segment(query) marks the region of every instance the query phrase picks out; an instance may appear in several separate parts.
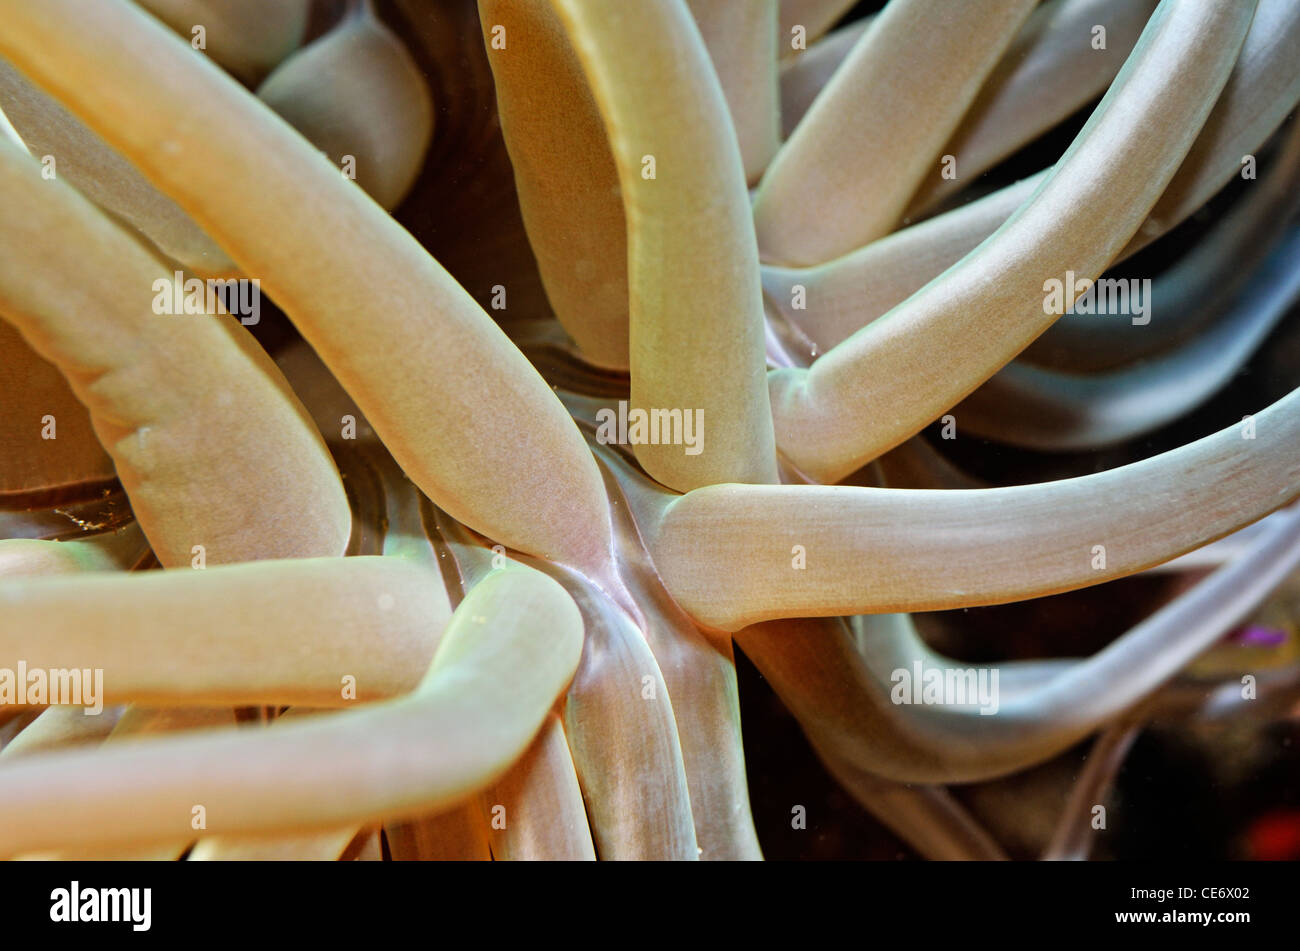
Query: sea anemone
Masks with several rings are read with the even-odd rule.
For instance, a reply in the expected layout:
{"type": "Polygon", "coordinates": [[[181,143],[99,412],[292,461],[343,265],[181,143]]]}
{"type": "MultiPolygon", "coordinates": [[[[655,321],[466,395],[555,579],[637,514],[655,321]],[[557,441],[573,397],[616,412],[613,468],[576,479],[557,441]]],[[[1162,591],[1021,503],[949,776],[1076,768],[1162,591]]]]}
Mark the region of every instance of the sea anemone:
{"type": "Polygon", "coordinates": [[[1084,857],[1109,835],[1105,811],[1125,758],[1147,728],[1233,723],[1253,737],[1295,716],[1300,543],[1300,406],[1291,315],[1299,287],[1300,7],[1291,0],[897,0],[866,12],[843,0],[229,0],[0,0],[0,393],[0,856],[754,859],[836,819],[767,795],[785,833],[754,820],[754,760],[781,723],[752,699],[776,694],[828,774],[913,854],[935,858],[1084,857]],[[979,793],[1031,775],[1052,781],[1019,786],[1027,833],[979,793]],[[1029,625],[982,649],[973,626],[981,615],[1029,625]],[[1064,640],[1116,602],[1126,631],[1064,640]]]}

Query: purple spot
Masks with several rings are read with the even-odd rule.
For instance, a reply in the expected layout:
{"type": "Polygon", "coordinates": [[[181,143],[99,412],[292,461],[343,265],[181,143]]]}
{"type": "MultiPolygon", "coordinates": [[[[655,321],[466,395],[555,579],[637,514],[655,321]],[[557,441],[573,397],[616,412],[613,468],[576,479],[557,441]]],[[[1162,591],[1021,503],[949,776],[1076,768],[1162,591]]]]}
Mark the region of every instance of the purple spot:
{"type": "Polygon", "coordinates": [[[1287,634],[1285,630],[1254,625],[1250,625],[1235,632],[1232,639],[1244,646],[1264,646],[1273,647],[1282,644],[1286,639],[1287,634]]]}

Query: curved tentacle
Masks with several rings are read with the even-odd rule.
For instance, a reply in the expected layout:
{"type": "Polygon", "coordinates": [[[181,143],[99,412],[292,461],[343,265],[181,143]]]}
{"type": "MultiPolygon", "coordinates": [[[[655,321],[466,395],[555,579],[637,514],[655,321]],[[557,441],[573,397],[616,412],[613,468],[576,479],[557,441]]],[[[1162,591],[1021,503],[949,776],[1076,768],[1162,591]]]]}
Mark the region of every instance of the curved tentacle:
{"type": "Polygon", "coordinates": [[[337,164],[349,167],[357,183],[386,210],[396,208],[414,184],[433,135],[434,103],[418,67],[399,39],[363,5],[327,34],[283,61],[257,89],[257,95],[337,164]]]}
{"type": "MultiPolygon", "coordinates": [[[[989,237],[1030,197],[1048,173],[1044,172],[973,202],[897,232],[821,266],[809,268],[763,267],[767,298],[816,342],[820,351],[829,350],[925,286],[989,237]],[[804,285],[806,310],[795,312],[789,304],[793,285],[804,285]]],[[[1234,94],[1220,96],[1201,130],[1201,138],[1214,147],[1194,146],[1165,191],[1169,202],[1162,197],[1135,236],[1112,263],[1121,261],[1188,218],[1241,168],[1242,157],[1261,148],[1300,100],[1300,17],[1290,0],[1262,0],[1226,85],[1234,94]]],[[[1056,340],[1069,332],[1060,321],[1046,331],[1056,340]]],[[[1025,354],[1032,358],[1048,345],[1039,338],[1025,354]]]]}
{"type": "Polygon", "coordinates": [[[135,521],[121,528],[66,541],[56,541],[22,538],[0,539],[0,579],[35,577],[93,571],[128,571],[140,563],[150,550],[135,521]]]}
{"type": "Polygon", "coordinates": [[[19,138],[17,143],[39,158],[53,157],[53,173],[66,179],[91,200],[135,228],[169,258],[202,276],[237,276],[237,268],[221,248],[171,199],[157,190],[135,167],[65,108],[61,103],[30,82],[10,64],[0,59],[0,106],[19,138]]]}
{"type": "Polygon", "coordinates": [[[1035,0],[987,0],[979,5],[947,3],[943,0],[896,0],[876,17],[773,160],[754,198],[754,222],[762,255],[774,263],[808,265],[828,261],[889,232],[1014,35],[1035,4],[1035,0]],[[930,65],[922,75],[915,72],[917,61],[930,65]]]}
{"type": "Polygon", "coordinates": [[[938,204],[1008,156],[1103,93],[1120,70],[1156,5],[1158,0],[1050,0],[1034,10],[982,88],[951,139],[943,147],[944,154],[953,155],[955,175],[944,177],[938,167],[931,170],[914,195],[904,215],[913,217],[938,204]],[[1105,44],[1099,49],[1093,42],[1095,27],[1105,27],[1105,44]]]}
{"type": "Polygon", "coordinates": [[[766,622],[737,632],[738,642],[823,750],[864,770],[899,781],[929,783],[974,782],[1013,772],[1054,756],[1144,698],[1254,609],[1300,562],[1300,515],[1290,512],[1290,518],[1267,535],[1249,556],[1223,569],[1161,609],[1092,658],[1070,666],[1040,689],[1000,699],[993,690],[994,712],[983,716],[979,704],[903,706],[895,695],[901,686],[894,672],[886,670],[887,658],[863,660],[841,620],[766,622]]]}
{"type": "Polygon", "coordinates": [[[1289,0],[1259,0],[1249,33],[1241,48],[1238,63],[1215,102],[1215,107],[1174,178],[1151,209],[1146,221],[1121,252],[1120,259],[1128,257],[1190,216],[1241,170],[1243,157],[1260,147],[1300,102],[1300,7],[1289,0]]]}
{"type": "MultiPolygon", "coordinates": [[[[395,856],[410,859],[514,860],[532,858],[553,860],[594,858],[594,844],[573,759],[567,744],[561,714],[553,710],[527,752],[496,782],[480,794],[478,800],[443,813],[388,825],[388,839],[395,856]]],[[[437,510],[426,510],[419,520],[425,527],[417,532],[413,523],[402,527],[403,535],[414,536],[393,549],[419,549],[427,563],[441,566],[453,601],[459,601],[467,591],[490,573],[512,563],[499,549],[490,554],[462,528],[437,510]],[[436,538],[437,550],[427,544],[436,538]],[[446,572],[454,565],[454,577],[446,572]]],[[[400,480],[400,471],[390,464],[383,470],[390,480],[400,480]]],[[[586,638],[599,636],[599,630],[584,620],[586,638]]]]}
{"type": "Polygon", "coordinates": [[[478,801],[472,800],[450,809],[441,809],[431,814],[414,817],[404,821],[391,821],[385,824],[385,832],[393,861],[490,861],[492,857],[487,826],[478,801]]]}
{"type": "Polygon", "coordinates": [[[780,95],[782,135],[788,139],[815,99],[826,85],[870,24],[870,17],[853,22],[832,32],[795,57],[789,58],[780,64],[780,95]]]}
{"type": "Polygon", "coordinates": [[[505,50],[486,49],[493,76],[502,131],[509,154],[524,224],[552,309],[586,360],[603,367],[626,369],[629,361],[627,228],[618,173],[598,108],[574,50],[551,3],[517,3],[510,0],[479,0],[478,7],[485,38],[498,27],[504,30],[505,50]],[[510,36],[528,38],[510,46],[510,36]],[[547,76],[546,84],[536,82],[539,74],[547,76]]]}
{"type": "Polygon", "coordinates": [[[102,742],[111,734],[123,713],[124,708],[120,706],[107,707],[97,715],[88,716],[82,707],[67,705],[54,705],[47,707],[9,743],[0,752],[0,758],[6,759],[102,742]]]}
{"type": "Polygon", "coordinates": [[[998,603],[1060,592],[1120,577],[1170,559],[1239,528],[1286,504],[1300,493],[1300,389],[1253,417],[1259,438],[1247,438],[1248,428],[1236,425],[1172,451],[1133,464],[1078,478],[1015,487],[967,490],[909,490],[844,486],[714,486],[675,499],[657,524],[641,526],[663,581],[674,598],[700,622],[730,630],[768,618],[934,610],[998,603]],[[807,567],[799,571],[795,547],[802,547],[807,567]],[[1234,491],[1226,498],[1220,488],[1230,479],[1234,491]]]}
{"type": "Polygon", "coordinates": [[[1149,304],[1154,309],[1158,300],[1160,320],[1134,321],[1099,319],[1075,315],[1056,322],[1020,355],[1019,363],[1082,373],[1111,369],[1169,349],[1175,342],[1187,339],[1235,301],[1255,278],[1258,268],[1242,267],[1242,262],[1275,251],[1300,204],[1300,122],[1293,122],[1259,179],[1248,186],[1248,193],[1213,224],[1204,238],[1152,280],[1149,304]]]}
{"type": "MultiPolygon", "coordinates": [[[[152,708],[133,705],[122,712],[104,744],[117,744],[127,739],[161,735],[218,727],[233,727],[236,721],[233,712],[227,708],[192,707],[186,708],[152,708]]],[[[23,859],[60,860],[174,861],[181,857],[194,842],[193,831],[169,841],[142,845],[98,845],[18,856],[23,859]]]]}
{"type": "Polygon", "coordinates": [[[910,436],[1006,364],[1074,302],[1071,292],[1058,309],[1047,295],[1049,280],[1095,279],[1137,229],[1191,147],[1233,65],[1251,19],[1253,3],[1226,5],[1204,0],[1171,4],[1165,0],[1154,14],[1134,52],[1092,117],[1033,197],[989,239],[921,291],[826,354],[809,370],[779,369],[770,375],[779,449],[803,472],[833,482],[910,436]],[[1135,125],[1148,130],[1141,138],[1131,134],[1135,125]]]}
{"type": "MultiPolygon", "coordinates": [[[[352,521],[336,468],[317,430],[273,363],[235,318],[215,315],[159,315],[159,297],[174,311],[174,299],[188,298],[158,262],[93,205],[62,181],[43,181],[39,163],[7,143],[0,143],[0,201],[10,214],[0,238],[0,313],[20,330],[35,350],[62,370],[78,399],[87,406],[97,436],[110,455],[146,536],[165,567],[189,563],[199,546],[214,563],[262,558],[340,555],[346,546],[352,521]]],[[[257,308],[240,320],[257,319],[257,308]]]]}
{"type": "Polygon", "coordinates": [[[1106,798],[1127,753],[1141,731],[1141,726],[1121,721],[1102,731],[1089,752],[1084,769],[1072,788],[1051,840],[1043,854],[1043,860],[1086,860],[1091,849],[1094,830],[1091,824],[1093,806],[1106,798]]]}
{"type": "Polygon", "coordinates": [[[0,765],[0,854],[46,848],[170,839],[188,833],[194,804],[205,806],[208,834],[305,831],[454,806],[499,777],[527,749],[577,665],[582,643],[582,621],[571,599],[552,580],[525,568],[509,567],[484,579],[463,600],[420,687],[410,696],[349,713],[321,716],[260,731],[217,730],[194,736],[126,743],[90,753],[53,754],[0,765]]]}
{"type": "Polygon", "coordinates": [[[513,547],[578,566],[597,577],[605,573],[609,557],[609,518],[599,473],[574,425],[542,378],[477,304],[416,241],[272,111],[154,21],[122,0],[52,0],[36,8],[21,0],[4,0],[0,52],[69,107],[177,202],[222,245],[246,274],[255,274],[356,401],[403,469],[441,509],[513,547]],[[81,81],[89,70],[97,76],[94,84],[81,81]]]}
{"type": "Polygon", "coordinates": [[[815,344],[811,358],[835,347],[918,291],[981,244],[1038,191],[1048,173],[1042,172],[943,214],[891,234],[824,265],[807,268],[762,267],[762,280],[767,300],[785,320],[794,325],[815,344]]]}
{"type": "Polygon", "coordinates": [[[765,377],[765,345],[761,289],[747,189],[737,141],[729,127],[726,102],[698,31],[683,3],[648,0],[634,4],[553,0],[590,82],[604,120],[618,170],[628,227],[631,412],[692,414],[707,436],[692,452],[680,440],[636,443],[636,458],[652,477],[680,491],[725,481],[770,482],[777,476],[765,377]]]}
{"type": "MultiPolygon", "coordinates": [[[[1298,231],[1255,274],[1238,301],[1214,326],[1185,345],[1133,367],[1096,375],[1073,374],[1012,362],[952,411],[966,433],[1051,452],[1113,445],[1168,424],[1198,406],[1228,383],[1300,297],[1300,235],[1298,231]]],[[[1153,287],[1148,306],[1158,300],[1153,287]]],[[[1121,316],[1099,319],[1124,320],[1121,316]]]]}
{"type": "Polygon", "coordinates": [[[778,54],[779,0],[686,0],[701,33],[725,97],[732,124],[738,139],[747,182],[752,185],[758,181],[780,144],[780,103],[777,67],[778,54]]]}
{"type": "Polygon", "coordinates": [[[308,22],[312,0],[275,0],[274,4],[260,0],[140,0],[141,4],[191,44],[198,39],[196,27],[203,27],[204,53],[250,86],[258,81],[289,55],[302,41],[308,22]]]}
{"type": "Polygon", "coordinates": [[[274,704],[346,705],[345,677],[355,677],[355,698],[381,699],[411,690],[428,663],[451,610],[437,576],[398,557],[373,557],[296,559],[214,567],[191,571],[145,572],[124,576],[109,572],[34,579],[0,580],[0,656],[11,670],[21,658],[31,668],[101,669],[104,703],[136,701],[162,705],[274,704]]]}
{"type": "Polygon", "coordinates": [[[490,817],[490,845],[493,858],[500,861],[531,860],[557,861],[594,860],[596,856],[581,791],[560,716],[552,713],[528,752],[495,784],[481,794],[480,810],[490,817]]]}
{"type": "Polygon", "coordinates": [[[946,789],[940,786],[903,784],[872,775],[852,765],[823,754],[822,759],[831,774],[859,804],[911,845],[925,858],[940,861],[1006,861],[1007,855],[992,837],[946,789]]]}

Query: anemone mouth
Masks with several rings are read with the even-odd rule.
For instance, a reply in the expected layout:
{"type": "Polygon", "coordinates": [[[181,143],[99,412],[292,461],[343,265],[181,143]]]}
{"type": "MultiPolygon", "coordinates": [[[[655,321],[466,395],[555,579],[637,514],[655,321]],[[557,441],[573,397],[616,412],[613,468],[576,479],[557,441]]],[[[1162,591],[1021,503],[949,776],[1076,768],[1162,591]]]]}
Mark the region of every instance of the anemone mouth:
{"type": "Polygon", "coordinates": [[[0,856],[17,857],[405,859],[1134,858],[1167,855],[1173,835],[1159,798],[1190,769],[1241,813],[1180,846],[1201,857],[1279,857],[1265,826],[1290,805],[1269,779],[1296,767],[1295,705],[1300,692],[1300,229],[1300,8],[1289,0],[991,0],[976,6],[929,0],[639,0],[635,3],[381,0],[49,0],[0,3],[0,441],[0,856]]]}

